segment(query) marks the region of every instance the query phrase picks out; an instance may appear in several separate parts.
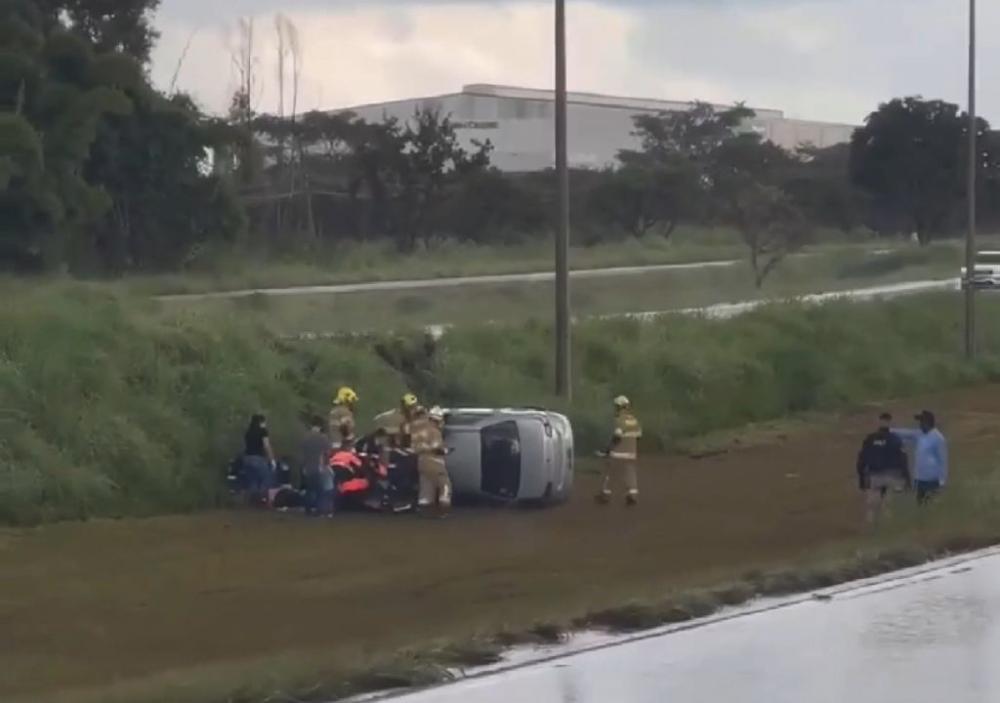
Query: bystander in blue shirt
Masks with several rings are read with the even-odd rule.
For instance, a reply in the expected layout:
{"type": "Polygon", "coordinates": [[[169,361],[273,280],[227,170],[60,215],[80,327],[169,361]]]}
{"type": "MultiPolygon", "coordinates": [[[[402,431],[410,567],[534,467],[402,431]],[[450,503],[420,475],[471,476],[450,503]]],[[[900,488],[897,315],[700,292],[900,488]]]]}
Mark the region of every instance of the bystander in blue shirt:
{"type": "Polygon", "coordinates": [[[892,432],[903,440],[913,445],[914,451],[912,475],[918,492],[918,498],[921,502],[937,489],[945,486],[949,477],[949,465],[947,441],[942,433],[937,429],[934,415],[927,410],[916,417],[921,425],[919,429],[893,429],[892,432]]]}

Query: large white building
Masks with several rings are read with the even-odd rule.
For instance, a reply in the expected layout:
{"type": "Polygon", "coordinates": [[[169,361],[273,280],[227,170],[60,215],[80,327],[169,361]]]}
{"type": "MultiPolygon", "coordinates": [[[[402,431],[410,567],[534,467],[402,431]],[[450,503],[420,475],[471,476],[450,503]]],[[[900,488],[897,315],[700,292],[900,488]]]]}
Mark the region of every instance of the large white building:
{"type": "MultiPolygon", "coordinates": [[[[377,122],[388,116],[403,120],[411,118],[417,109],[436,110],[452,119],[464,144],[468,146],[474,140],[491,141],[494,147],[492,163],[501,170],[515,172],[544,170],[554,165],[554,93],[550,91],[482,84],[466,85],[460,93],[358,106],[348,109],[367,121],[377,122]]],[[[614,164],[619,150],[638,147],[638,140],[632,135],[634,115],[689,110],[691,103],[648,99],[617,97],[586,93],[570,93],[568,99],[568,136],[570,165],[575,168],[603,168],[614,164]]],[[[855,126],[789,119],[779,110],[753,108],[757,116],[746,126],[789,151],[807,143],[822,148],[849,141],[855,126]]]]}

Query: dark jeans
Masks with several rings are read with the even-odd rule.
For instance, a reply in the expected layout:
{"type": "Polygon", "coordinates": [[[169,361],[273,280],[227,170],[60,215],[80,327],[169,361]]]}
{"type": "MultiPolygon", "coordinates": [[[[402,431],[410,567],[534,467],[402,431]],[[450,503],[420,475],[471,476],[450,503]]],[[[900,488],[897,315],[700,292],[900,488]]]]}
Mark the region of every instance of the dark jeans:
{"type": "Polygon", "coordinates": [[[243,461],[243,468],[246,488],[252,498],[261,499],[266,498],[268,490],[273,487],[273,474],[270,463],[265,457],[246,455],[243,461]]]}
{"type": "Polygon", "coordinates": [[[940,481],[935,480],[927,481],[915,480],[916,495],[918,504],[924,505],[931,501],[941,489],[940,481]]]}
{"type": "Polygon", "coordinates": [[[330,478],[314,472],[306,475],[306,509],[309,514],[322,515],[331,515],[334,511],[334,492],[330,478]]]}

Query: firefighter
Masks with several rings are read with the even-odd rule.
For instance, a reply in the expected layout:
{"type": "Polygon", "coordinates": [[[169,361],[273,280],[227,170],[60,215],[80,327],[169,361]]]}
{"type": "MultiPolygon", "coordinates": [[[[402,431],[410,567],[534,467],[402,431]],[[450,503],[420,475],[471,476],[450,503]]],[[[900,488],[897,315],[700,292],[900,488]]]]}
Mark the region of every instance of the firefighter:
{"type": "Polygon", "coordinates": [[[418,505],[421,512],[426,515],[447,516],[451,506],[452,485],[446,468],[445,457],[448,452],[444,445],[443,436],[444,413],[438,406],[427,412],[423,412],[414,420],[412,432],[412,450],[417,455],[419,478],[419,492],[418,505]]]}
{"type": "Polygon", "coordinates": [[[399,408],[379,414],[375,419],[376,429],[375,438],[379,451],[380,462],[385,466],[398,468],[397,476],[404,475],[410,478],[404,482],[408,485],[412,482],[415,490],[416,476],[415,462],[411,463],[412,458],[411,445],[412,425],[420,411],[419,400],[414,394],[408,393],[401,397],[399,408]],[[396,461],[392,461],[394,453],[396,461]]]}
{"type": "Polygon", "coordinates": [[[385,444],[390,448],[404,450],[408,448],[410,443],[411,426],[420,411],[419,399],[413,393],[408,393],[401,397],[399,408],[379,414],[375,419],[378,433],[386,440],[385,444]]]}
{"type": "Polygon", "coordinates": [[[615,412],[613,434],[608,449],[600,454],[606,458],[606,462],[601,493],[597,496],[600,504],[610,504],[612,493],[611,484],[613,480],[623,480],[627,490],[626,501],[627,506],[634,506],[638,504],[638,480],[637,475],[638,441],[642,436],[641,424],[632,411],[631,404],[627,397],[621,395],[614,400],[615,412]]]}
{"type": "Polygon", "coordinates": [[[341,387],[337,392],[332,409],[329,414],[329,436],[335,447],[346,450],[352,449],[356,440],[355,432],[356,426],[354,414],[359,398],[358,394],[352,389],[348,387],[341,387]]]}

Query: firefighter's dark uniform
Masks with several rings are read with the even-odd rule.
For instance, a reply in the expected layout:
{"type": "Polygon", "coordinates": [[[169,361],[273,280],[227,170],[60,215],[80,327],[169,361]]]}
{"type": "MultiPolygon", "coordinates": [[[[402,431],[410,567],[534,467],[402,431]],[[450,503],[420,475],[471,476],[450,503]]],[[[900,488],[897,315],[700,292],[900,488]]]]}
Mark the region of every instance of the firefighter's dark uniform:
{"type": "Polygon", "coordinates": [[[606,499],[612,495],[611,483],[615,480],[622,480],[627,490],[630,501],[634,501],[638,495],[637,461],[638,457],[638,441],[642,436],[641,424],[631,410],[623,409],[616,413],[611,444],[608,451],[601,496],[606,499]]]}

